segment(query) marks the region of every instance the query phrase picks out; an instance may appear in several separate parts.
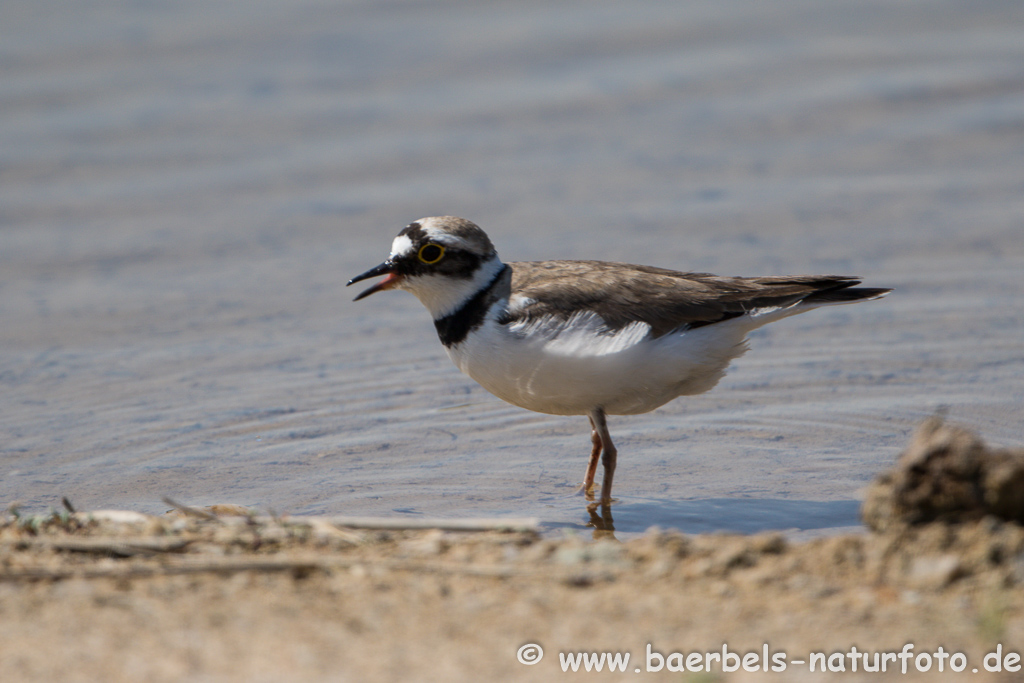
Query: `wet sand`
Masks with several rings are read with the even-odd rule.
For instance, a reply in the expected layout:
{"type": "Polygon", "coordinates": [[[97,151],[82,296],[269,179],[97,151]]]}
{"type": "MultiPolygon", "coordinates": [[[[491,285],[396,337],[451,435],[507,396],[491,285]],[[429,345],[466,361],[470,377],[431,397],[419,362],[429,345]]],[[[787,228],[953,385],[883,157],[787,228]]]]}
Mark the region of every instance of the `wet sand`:
{"type": "Polygon", "coordinates": [[[897,452],[918,420],[942,407],[998,444],[1019,445],[1024,379],[1022,297],[1024,186],[1024,19],[1018,2],[948,3],[557,3],[446,5],[360,3],[140,4],[5,2],[0,29],[0,499],[42,513],[67,495],[80,509],[117,508],[163,513],[162,495],[197,505],[228,502],[290,514],[538,515],[551,531],[586,528],[587,512],[574,496],[589,448],[586,420],[538,415],[502,404],[450,366],[418,301],[396,292],[353,304],[346,279],[379,262],[399,228],[421,215],[462,214],[486,228],[505,259],[599,258],[726,274],[852,273],[897,291],[886,300],[808,314],[765,328],[715,391],[610,423],[621,452],[614,511],[619,532],[638,534],[653,524],[689,532],[790,530],[807,534],[858,528],[857,493],[897,452]]]}

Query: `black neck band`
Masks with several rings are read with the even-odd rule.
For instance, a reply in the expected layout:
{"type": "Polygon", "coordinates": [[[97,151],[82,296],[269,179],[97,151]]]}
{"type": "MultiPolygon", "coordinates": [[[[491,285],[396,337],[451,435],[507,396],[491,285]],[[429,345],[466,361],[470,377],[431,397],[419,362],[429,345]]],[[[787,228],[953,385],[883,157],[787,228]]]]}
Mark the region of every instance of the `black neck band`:
{"type": "Polygon", "coordinates": [[[488,285],[482,288],[459,309],[443,318],[435,320],[435,327],[441,342],[447,347],[453,346],[463,342],[470,332],[479,327],[483,322],[489,307],[493,300],[491,294],[509,268],[505,264],[488,285]]]}

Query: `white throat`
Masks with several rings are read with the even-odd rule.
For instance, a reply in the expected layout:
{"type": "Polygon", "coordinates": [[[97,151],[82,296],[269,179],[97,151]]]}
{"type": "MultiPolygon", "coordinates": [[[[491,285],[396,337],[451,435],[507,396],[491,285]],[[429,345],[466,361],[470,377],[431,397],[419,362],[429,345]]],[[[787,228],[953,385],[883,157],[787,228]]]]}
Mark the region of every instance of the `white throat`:
{"type": "Polygon", "coordinates": [[[470,278],[459,278],[442,275],[428,275],[404,278],[398,287],[414,294],[424,305],[434,319],[438,320],[458,310],[475,295],[491,283],[504,266],[496,254],[482,263],[470,278]]]}

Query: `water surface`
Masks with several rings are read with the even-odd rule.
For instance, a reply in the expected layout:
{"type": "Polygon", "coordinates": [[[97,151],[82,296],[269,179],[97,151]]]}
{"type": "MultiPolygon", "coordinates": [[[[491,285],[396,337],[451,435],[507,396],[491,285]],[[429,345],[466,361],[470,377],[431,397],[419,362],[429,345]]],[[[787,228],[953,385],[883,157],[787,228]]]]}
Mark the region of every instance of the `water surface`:
{"type": "Polygon", "coordinates": [[[1024,13],[1019,2],[535,2],[505,3],[367,2],[129,3],[14,1],[0,10],[0,501],[43,511],[65,495],[79,507],[163,511],[162,495],[193,504],[235,503],[283,512],[377,515],[538,515],[553,529],[585,529],[587,515],[575,491],[590,447],[586,419],[533,414],[500,402],[451,367],[419,302],[395,291],[354,304],[344,282],[383,259],[398,229],[422,215],[461,214],[486,228],[505,259],[596,258],[738,275],[855,273],[897,292],[883,301],[812,312],[762,329],[718,389],[639,416],[610,419],[620,449],[615,526],[628,534],[654,524],[691,531],[843,528],[857,525],[857,491],[892,462],[920,419],[941,409],[998,445],[1021,444],[1024,367],[1024,13]]]}

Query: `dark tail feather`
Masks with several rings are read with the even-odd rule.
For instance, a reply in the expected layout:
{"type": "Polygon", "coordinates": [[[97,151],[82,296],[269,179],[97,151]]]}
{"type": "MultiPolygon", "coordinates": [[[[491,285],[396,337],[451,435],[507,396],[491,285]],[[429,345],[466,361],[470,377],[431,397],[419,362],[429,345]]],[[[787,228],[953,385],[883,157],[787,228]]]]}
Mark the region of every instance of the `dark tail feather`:
{"type": "MultiPolygon", "coordinates": [[[[884,296],[893,290],[886,288],[843,287],[813,293],[802,300],[801,304],[837,304],[876,299],[884,296]]],[[[859,282],[851,282],[850,286],[859,282]]]]}

